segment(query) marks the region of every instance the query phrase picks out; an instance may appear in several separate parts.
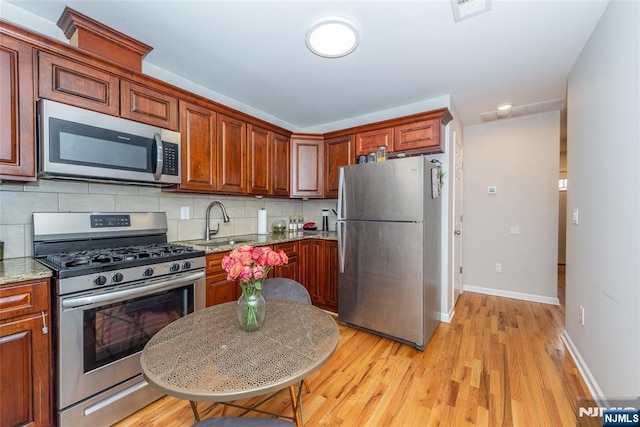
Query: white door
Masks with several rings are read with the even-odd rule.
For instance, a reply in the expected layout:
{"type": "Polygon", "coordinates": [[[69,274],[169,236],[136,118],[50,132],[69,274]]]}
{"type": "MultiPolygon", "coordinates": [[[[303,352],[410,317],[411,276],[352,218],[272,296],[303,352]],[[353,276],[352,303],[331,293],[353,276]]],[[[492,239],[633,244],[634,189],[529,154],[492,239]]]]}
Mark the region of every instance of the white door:
{"type": "Polygon", "coordinates": [[[453,303],[454,305],[462,291],[463,281],[462,252],[462,236],[463,226],[462,205],[463,159],[463,149],[462,144],[454,131],[453,136],[455,149],[454,164],[454,192],[453,196],[454,200],[454,245],[453,249],[454,253],[454,260],[453,275],[454,279],[453,294],[453,303]]]}

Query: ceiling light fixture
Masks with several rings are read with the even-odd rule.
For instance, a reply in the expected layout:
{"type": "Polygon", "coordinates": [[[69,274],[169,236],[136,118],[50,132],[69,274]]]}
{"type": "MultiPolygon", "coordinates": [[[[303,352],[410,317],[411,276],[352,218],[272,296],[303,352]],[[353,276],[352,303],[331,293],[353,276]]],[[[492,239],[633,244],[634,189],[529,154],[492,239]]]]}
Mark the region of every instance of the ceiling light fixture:
{"type": "Polygon", "coordinates": [[[339,17],[327,17],[316,21],[308,28],[306,35],[306,43],[309,49],[315,54],[322,57],[333,58],[343,57],[354,51],[359,43],[358,31],[356,27],[352,22],[345,18],[339,17]]]}
{"type": "Polygon", "coordinates": [[[505,104],[499,105],[497,108],[497,110],[502,111],[506,111],[510,110],[513,106],[513,104],[507,103],[505,104]]]}

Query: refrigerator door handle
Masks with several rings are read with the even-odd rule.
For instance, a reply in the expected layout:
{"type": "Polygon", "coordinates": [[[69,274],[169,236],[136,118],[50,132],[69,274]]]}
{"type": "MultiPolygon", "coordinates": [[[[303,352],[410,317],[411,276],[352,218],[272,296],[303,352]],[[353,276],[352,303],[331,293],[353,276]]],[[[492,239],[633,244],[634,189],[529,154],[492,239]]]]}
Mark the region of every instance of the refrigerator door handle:
{"type": "Polygon", "coordinates": [[[344,172],[343,168],[339,168],[339,190],[337,208],[337,220],[345,219],[345,216],[343,210],[344,203],[343,202],[345,196],[344,194],[345,190],[344,185],[345,185],[344,178],[344,172]]]}
{"type": "Polygon", "coordinates": [[[338,221],[337,223],[338,245],[338,249],[339,273],[344,273],[345,259],[345,243],[346,233],[343,229],[345,225],[343,221],[338,221]]]}

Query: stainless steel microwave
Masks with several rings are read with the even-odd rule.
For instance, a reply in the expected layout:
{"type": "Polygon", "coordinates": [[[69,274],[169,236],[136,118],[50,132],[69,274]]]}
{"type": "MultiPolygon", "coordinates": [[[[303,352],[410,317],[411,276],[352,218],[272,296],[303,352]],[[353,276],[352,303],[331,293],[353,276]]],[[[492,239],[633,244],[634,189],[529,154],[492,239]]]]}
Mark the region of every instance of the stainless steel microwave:
{"type": "Polygon", "coordinates": [[[180,133],[43,99],[38,104],[39,148],[39,176],[46,178],[62,178],[111,182],[162,185],[177,184],[181,182],[181,146],[180,133]]]}

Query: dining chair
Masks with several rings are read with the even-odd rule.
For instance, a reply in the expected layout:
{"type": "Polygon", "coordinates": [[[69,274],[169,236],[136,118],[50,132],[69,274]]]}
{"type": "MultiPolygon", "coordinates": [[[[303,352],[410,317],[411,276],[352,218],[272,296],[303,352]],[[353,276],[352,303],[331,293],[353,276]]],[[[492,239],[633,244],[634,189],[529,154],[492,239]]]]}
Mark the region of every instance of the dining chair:
{"type": "MultiPolygon", "coordinates": [[[[308,291],[302,284],[292,279],[277,277],[275,278],[269,278],[264,280],[262,288],[262,295],[267,299],[280,299],[297,301],[306,304],[311,304],[311,299],[308,291]]],[[[310,387],[307,379],[303,379],[304,385],[307,392],[310,392],[310,387]]]]}
{"type": "Polygon", "coordinates": [[[262,290],[262,295],[267,299],[278,299],[298,301],[307,304],[311,304],[311,298],[306,288],[300,283],[292,279],[276,277],[278,278],[269,278],[264,280],[262,290]]]}
{"type": "Polygon", "coordinates": [[[212,417],[214,418],[205,419],[193,425],[193,427],[291,427],[295,424],[281,419],[275,418],[237,417],[212,417]]]}

